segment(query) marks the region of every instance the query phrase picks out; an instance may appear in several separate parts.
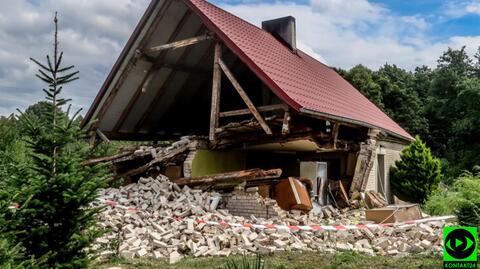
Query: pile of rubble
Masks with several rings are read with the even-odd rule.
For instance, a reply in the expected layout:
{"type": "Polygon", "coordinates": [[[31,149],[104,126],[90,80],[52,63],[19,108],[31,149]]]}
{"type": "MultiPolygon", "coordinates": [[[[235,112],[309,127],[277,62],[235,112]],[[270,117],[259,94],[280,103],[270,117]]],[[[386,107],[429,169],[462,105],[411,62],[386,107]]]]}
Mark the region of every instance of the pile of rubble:
{"type": "MultiPolygon", "coordinates": [[[[100,215],[101,225],[110,231],[98,239],[95,248],[100,250],[102,256],[118,254],[126,258],[143,257],[166,258],[172,263],[176,262],[186,255],[191,255],[195,257],[211,255],[226,256],[237,253],[252,252],[267,253],[280,250],[307,250],[329,252],[340,250],[351,250],[373,255],[403,255],[414,252],[440,253],[441,247],[443,222],[434,222],[425,224],[378,228],[351,229],[336,231],[300,231],[287,228],[282,229],[276,228],[234,227],[227,225],[209,225],[208,221],[248,224],[275,224],[288,226],[293,225],[311,225],[316,224],[345,225],[359,222],[363,215],[361,211],[341,212],[330,207],[323,208],[322,214],[294,212],[283,211],[271,201],[267,201],[278,214],[268,219],[255,217],[232,216],[225,208],[229,199],[216,192],[204,192],[186,187],[181,188],[163,176],[155,178],[141,178],[138,182],[123,187],[104,189],[95,205],[102,206],[109,202],[111,206],[104,207],[100,215]]],[[[256,194],[250,194],[257,199],[264,199],[256,194]]]]}

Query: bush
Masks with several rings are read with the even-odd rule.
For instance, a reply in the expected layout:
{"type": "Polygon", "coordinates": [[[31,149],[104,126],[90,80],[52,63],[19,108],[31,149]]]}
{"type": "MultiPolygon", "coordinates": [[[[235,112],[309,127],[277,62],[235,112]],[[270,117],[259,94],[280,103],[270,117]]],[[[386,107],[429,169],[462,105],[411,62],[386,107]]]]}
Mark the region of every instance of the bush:
{"type": "Polygon", "coordinates": [[[423,203],[431,192],[437,188],[442,176],[440,161],[432,156],[430,149],[417,137],[413,142],[402,151],[401,155],[401,159],[395,162],[395,166],[390,169],[391,177],[392,192],[399,198],[405,201],[417,203],[423,203]]]}
{"type": "Polygon", "coordinates": [[[437,190],[429,197],[424,206],[427,213],[434,215],[444,215],[453,214],[457,215],[459,221],[462,225],[475,226],[480,226],[480,196],[478,195],[480,192],[480,171],[475,174],[469,172],[465,172],[455,180],[451,188],[446,188],[437,190]]]}

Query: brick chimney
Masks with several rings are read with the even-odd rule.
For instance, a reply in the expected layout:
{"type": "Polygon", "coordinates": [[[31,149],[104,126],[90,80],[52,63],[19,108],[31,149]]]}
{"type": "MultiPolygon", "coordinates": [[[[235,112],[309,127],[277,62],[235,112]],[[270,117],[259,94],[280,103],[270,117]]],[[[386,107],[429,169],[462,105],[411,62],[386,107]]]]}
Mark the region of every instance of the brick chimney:
{"type": "Polygon", "coordinates": [[[262,29],[270,33],[285,45],[289,47],[292,51],[296,51],[296,33],[295,18],[291,16],[284,17],[275,19],[262,22],[262,29]]]}

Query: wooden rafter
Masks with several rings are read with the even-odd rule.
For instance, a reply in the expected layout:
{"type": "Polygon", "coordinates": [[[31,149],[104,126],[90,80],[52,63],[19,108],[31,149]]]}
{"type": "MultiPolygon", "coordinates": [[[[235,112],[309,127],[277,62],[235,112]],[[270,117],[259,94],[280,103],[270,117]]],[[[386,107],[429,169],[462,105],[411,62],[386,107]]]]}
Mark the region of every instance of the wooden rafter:
{"type": "Polygon", "coordinates": [[[116,132],[120,129],[133,108],[134,105],[142,93],[144,88],[146,88],[145,84],[149,84],[148,80],[153,77],[155,73],[151,70],[147,72],[147,73],[143,78],[139,86],[135,91],[134,95],[130,99],[127,105],[123,110],[120,116],[113,129],[114,132],[116,132]]]}
{"type": "MultiPolygon", "coordinates": [[[[140,119],[135,126],[134,131],[134,132],[138,132],[140,129],[144,124],[152,112],[156,105],[163,95],[165,91],[162,91],[162,88],[166,88],[170,84],[174,77],[174,70],[172,70],[168,76],[163,84],[158,91],[158,92],[150,103],[146,111],[145,111],[140,119]]],[[[185,59],[188,55],[193,47],[188,47],[190,48],[185,49],[175,64],[177,64],[177,65],[185,59]]],[[[197,32],[197,34],[203,31],[204,31],[204,27],[202,25],[197,32]]]]}
{"type": "Polygon", "coordinates": [[[290,120],[291,118],[290,113],[289,111],[285,111],[284,116],[282,127],[282,129],[281,131],[283,135],[289,134],[290,132],[290,120]]]}
{"type": "MultiPolygon", "coordinates": [[[[206,87],[210,80],[205,78],[205,75],[202,73],[189,73],[185,83],[184,83],[182,87],[177,93],[184,92],[187,90],[195,91],[197,89],[201,89],[206,87]],[[195,76],[201,76],[204,80],[198,87],[192,88],[192,84],[188,82],[195,76]]],[[[209,55],[210,56],[209,52],[214,49],[214,43],[212,42],[207,48],[200,59],[197,63],[202,63],[208,60],[209,55]]],[[[158,132],[160,129],[160,125],[155,125],[154,133],[158,132]]],[[[193,97],[192,96],[191,100],[197,100],[197,98],[193,97]]],[[[201,91],[197,91],[200,92],[201,94],[201,91]]]]}
{"type": "MultiPolygon", "coordinates": [[[[142,94],[146,91],[150,83],[153,79],[157,72],[157,68],[155,68],[158,62],[162,62],[166,55],[166,51],[163,51],[158,57],[154,58],[153,66],[147,71],[140,84],[138,88],[136,89],[134,94],[123,111],[119,119],[114,126],[113,131],[116,132],[120,129],[123,124],[133,108],[133,107],[142,94]]],[[[178,35],[181,29],[185,24],[191,15],[191,11],[187,10],[179,21],[179,22],[174,32],[169,36],[169,42],[174,40],[178,35]]]]}
{"type": "MultiPolygon", "coordinates": [[[[129,73],[135,65],[135,61],[139,58],[134,58],[127,64],[127,68],[123,71],[115,85],[112,91],[108,96],[96,117],[98,119],[102,118],[105,113],[112,103],[120,89],[121,82],[123,82],[126,78],[129,73]]],[[[151,34],[156,28],[160,22],[163,18],[166,12],[173,1],[165,1],[162,5],[160,10],[158,14],[145,35],[147,36],[151,34]]],[[[147,41],[145,39],[141,41],[139,47],[144,46],[147,41]]]]}
{"type": "Polygon", "coordinates": [[[167,63],[164,63],[160,66],[159,66],[157,70],[163,68],[167,68],[171,69],[175,71],[180,71],[186,73],[188,73],[194,75],[202,76],[209,75],[211,72],[202,68],[192,67],[187,66],[183,65],[167,63]]]}
{"type": "MultiPolygon", "coordinates": [[[[279,110],[284,110],[288,109],[288,106],[284,104],[276,104],[272,105],[260,106],[256,109],[260,112],[265,112],[279,110]]],[[[249,109],[241,109],[237,110],[221,112],[219,113],[219,117],[230,117],[235,116],[246,115],[251,113],[249,109]]]]}
{"type": "Polygon", "coordinates": [[[219,65],[225,74],[247,106],[250,111],[254,116],[261,126],[264,131],[268,134],[272,134],[272,132],[270,128],[263,118],[262,117],[244,90],[235,78],[229,69],[221,59],[219,59],[219,65]]]}
{"type": "Polygon", "coordinates": [[[212,89],[211,114],[210,120],[209,137],[209,141],[215,141],[215,131],[218,126],[219,122],[220,94],[221,96],[221,74],[219,62],[221,61],[222,47],[218,41],[215,45],[213,70],[212,89]]]}
{"type": "Polygon", "coordinates": [[[96,133],[103,142],[111,143],[110,142],[110,141],[106,135],[101,131],[98,129],[96,129],[96,133]]]}
{"type": "Polygon", "coordinates": [[[336,146],[338,138],[339,129],[340,127],[340,123],[334,123],[332,130],[332,134],[331,143],[333,148],[336,149],[336,146]]]}
{"type": "Polygon", "coordinates": [[[165,44],[153,47],[148,50],[151,52],[156,52],[169,49],[176,49],[191,45],[196,44],[202,41],[212,39],[212,36],[208,34],[203,34],[205,35],[202,35],[178,41],[165,44]]]}

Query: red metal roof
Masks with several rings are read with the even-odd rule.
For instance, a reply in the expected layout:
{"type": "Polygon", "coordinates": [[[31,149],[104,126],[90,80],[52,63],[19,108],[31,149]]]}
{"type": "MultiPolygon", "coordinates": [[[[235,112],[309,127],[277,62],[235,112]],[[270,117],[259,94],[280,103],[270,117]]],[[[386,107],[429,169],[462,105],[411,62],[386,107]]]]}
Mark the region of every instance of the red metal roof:
{"type": "Polygon", "coordinates": [[[308,113],[312,113],[379,128],[407,139],[413,139],[408,133],[332,69],[299,50],[295,53],[285,46],[269,33],[218,7],[203,0],[184,0],[187,5],[191,7],[210,29],[214,31],[225,43],[233,51],[280,97],[296,110],[308,113]]]}

